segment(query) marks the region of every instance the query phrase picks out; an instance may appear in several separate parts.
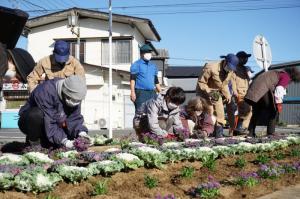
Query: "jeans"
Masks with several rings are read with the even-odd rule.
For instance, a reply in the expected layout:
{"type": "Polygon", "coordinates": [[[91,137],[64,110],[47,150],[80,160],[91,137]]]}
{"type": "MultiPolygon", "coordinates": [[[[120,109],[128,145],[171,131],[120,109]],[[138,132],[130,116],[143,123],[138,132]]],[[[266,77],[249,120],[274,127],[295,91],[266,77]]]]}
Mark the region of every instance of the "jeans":
{"type": "Polygon", "coordinates": [[[153,90],[147,90],[135,89],[136,97],[136,99],[134,103],[136,112],[139,109],[143,103],[150,99],[154,97],[156,97],[156,92],[153,90]]]}

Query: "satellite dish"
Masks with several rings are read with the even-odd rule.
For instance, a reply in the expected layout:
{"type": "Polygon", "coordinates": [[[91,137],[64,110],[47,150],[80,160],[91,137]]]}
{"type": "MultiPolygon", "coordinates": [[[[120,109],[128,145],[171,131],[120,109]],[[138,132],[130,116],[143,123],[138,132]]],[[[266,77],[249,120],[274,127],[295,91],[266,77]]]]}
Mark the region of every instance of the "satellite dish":
{"type": "Polygon", "coordinates": [[[265,38],[261,35],[257,35],[254,40],[253,43],[253,54],[256,61],[258,65],[266,71],[267,71],[272,61],[271,49],[269,44],[265,38]]]}

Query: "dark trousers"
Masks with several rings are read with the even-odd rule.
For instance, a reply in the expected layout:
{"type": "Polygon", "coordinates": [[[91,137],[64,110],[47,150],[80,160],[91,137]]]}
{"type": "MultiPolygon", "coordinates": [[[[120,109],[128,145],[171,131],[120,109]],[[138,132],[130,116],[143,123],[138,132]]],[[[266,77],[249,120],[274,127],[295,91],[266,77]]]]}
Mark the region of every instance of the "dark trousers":
{"type": "Polygon", "coordinates": [[[18,123],[20,129],[26,136],[26,141],[32,145],[40,144],[46,148],[49,144],[46,138],[46,136],[44,124],[44,115],[42,111],[37,107],[32,107],[27,111],[23,113],[20,116],[18,123]]]}
{"type": "Polygon", "coordinates": [[[264,119],[264,124],[268,125],[267,126],[267,134],[269,135],[274,134],[275,130],[276,122],[278,118],[279,115],[276,109],[274,104],[273,95],[269,92],[268,92],[256,103],[255,103],[246,99],[246,102],[253,106],[252,107],[253,114],[251,118],[248,130],[250,135],[255,136],[255,129],[259,120],[263,121],[264,119]]]}
{"type": "Polygon", "coordinates": [[[143,103],[152,98],[156,96],[156,92],[153,90],[149,90],[135,89],[136,97],[136,99],[134,103],[136,112],[139,109],[143,103]]]}

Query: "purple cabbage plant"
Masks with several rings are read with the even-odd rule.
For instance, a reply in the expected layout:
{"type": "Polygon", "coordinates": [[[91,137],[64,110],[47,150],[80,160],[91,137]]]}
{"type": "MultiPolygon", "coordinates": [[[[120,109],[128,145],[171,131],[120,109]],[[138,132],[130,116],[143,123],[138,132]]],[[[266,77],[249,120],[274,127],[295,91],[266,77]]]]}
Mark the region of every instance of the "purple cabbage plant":
{"type": "Polygon", "coordinates": [[[78,155],[78,159],[83,160],[89,162],[94,162],[101,161],[107,159],[110,155],[109,153],[103,152],[97,152],[85,151],[83,152],[78,155]]]}
{"type": "Polygon", "coordinates": [[[158,146],[161,145],[166,141],[164,137],[158,135],[150,132],[146,132],[141,134],[142,138],[141,137],[142,142],[146,143],[147,144],[158,146]]]}
{"type": "Polygon", "coordinates": [[[87,150],[90,145],[90,142],[88,138],[83,137],[79,137],[75,139],[74,142],[74,146],[76,150],[80,152],[85,151],[87,150]]]}

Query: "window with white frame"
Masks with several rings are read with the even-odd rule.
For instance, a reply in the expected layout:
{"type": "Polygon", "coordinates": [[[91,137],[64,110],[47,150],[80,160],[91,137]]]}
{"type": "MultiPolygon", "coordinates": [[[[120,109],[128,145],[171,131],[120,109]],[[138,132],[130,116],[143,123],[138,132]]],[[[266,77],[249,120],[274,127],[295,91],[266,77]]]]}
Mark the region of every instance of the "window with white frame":
{"type": "MultiPolygon", "coordinates": [[[[82,63],[86,62],[85,61],[85,41],[80,41],[80,46],[79,61],[82,63]]],[[[76,57],[76,46],[77,42],[75,41],[71,41],[69,42],[70,44],[70,54],[74,57],[76,57]]]]}
{"type": "MultiPolygon", "coordinates": [[[[131,64],[131,40],[129,39],[124,40],[124,39],[113,40],[112,43],[112,64],[131,64]]],[[[109,63],[109,42],[106,38],[105,40],[102,40],[102,65],[108,65],[109,63]]]]}

